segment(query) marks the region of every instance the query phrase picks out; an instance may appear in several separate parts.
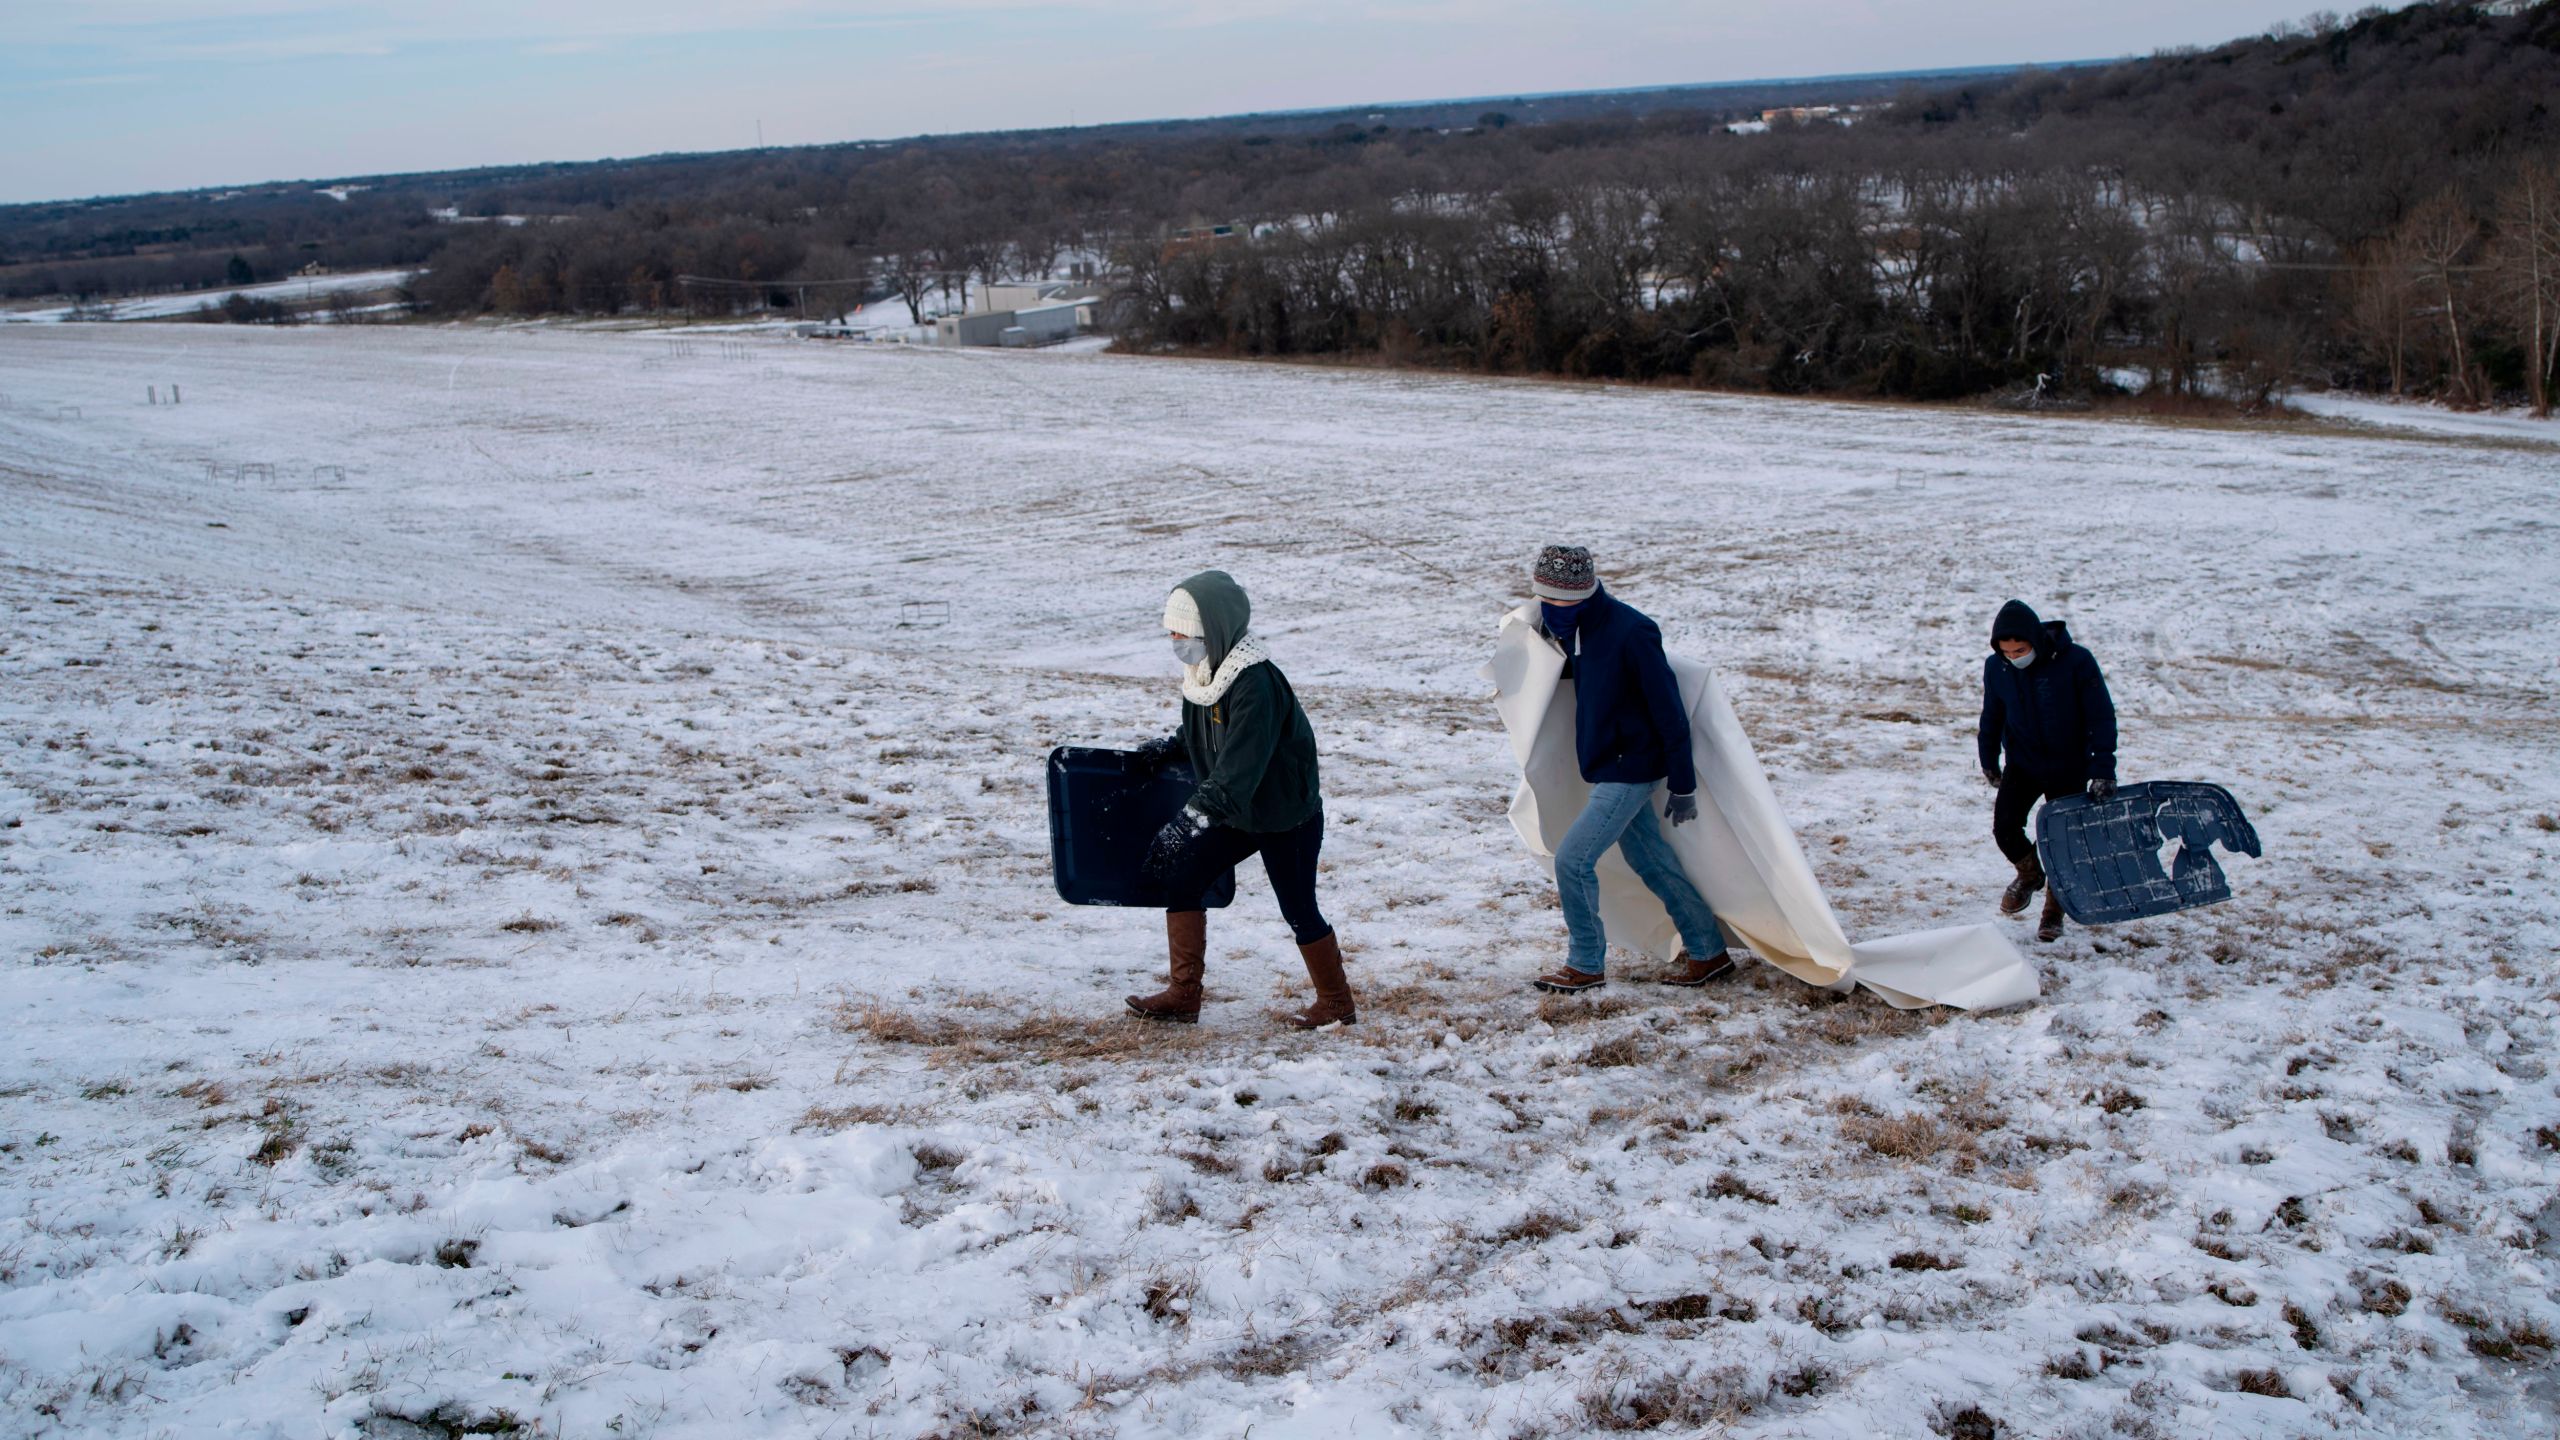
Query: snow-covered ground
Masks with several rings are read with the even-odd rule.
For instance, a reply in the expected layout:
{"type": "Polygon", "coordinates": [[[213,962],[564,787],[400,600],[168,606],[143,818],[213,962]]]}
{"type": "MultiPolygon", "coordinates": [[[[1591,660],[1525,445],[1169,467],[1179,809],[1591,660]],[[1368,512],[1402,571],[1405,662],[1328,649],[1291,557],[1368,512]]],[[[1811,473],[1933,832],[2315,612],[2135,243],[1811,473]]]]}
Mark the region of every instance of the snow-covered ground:
{"type": "Polygon", "coordinates": [[[2472,439],[2536,442],[2560,448],[2560,419],[2536,419],[2526,410],[2460,411],[2436,403],[2394,401],[2388,398],[2349,392],[2289,392],[2284,401],[2289,407],[2329,420],[2382,428],[2414,431],[2472,439]]]}
{"type": "Polygon", "coordinates": [[[1627,1429],[1765,1436],[2547,1435],[2560,1400],[2560,1095],[2554,1094],[2560,493],[2542,449],[1135,359],[525,331],[28,327],[0,332],[0,933],[10,1044],[0,1054],[0,1430],[86,1436],[955,1436],[1568,1436],[1627,1429]],[[2004,1014],[1901,1013],[1753,969],[1722,989],[1541,1000],[1523,987],[1562,941],[1550,890],[1504,826],[1508,755],[1475,671],[1534,545],[1577,538],[1683,651],[1716,661],[1852,934],[1988,919],[2001,876],[1969,731],[1987,619],[2013,593],[2067,618],[2108,666],[2126,719],[2125,774],[2229,783],[2267,842],[2227,905],[2042,946],[2046,1000],[2004,1014]],[[1322,735],[1330,825],[1324,898],[1352,953],[1361,1024],[1301,1037],[1271,1018],[1304,984],[1259,874],[1212,924],[1212,1005],[1197,1029],[1143,1029],[1118,1011],[1162,966],[1154,916],[1061,907],[1047,884],[1044,753],[1168,729],[1176,698],[1156,620],[1165,585],[1212,563],[1238,574],[1322,735]]]}
{"type": "MultiPolygon", "coordinates": [[[[320,305],[335,294],[367,295],[390,290],[402,284],[412,272],[403,268],[296,277],[280,281],[195,292],[127,298],[89,307],[54,305],[0,311],[0,323],[65,323],[76,319],[137,320],[163,320],[187,317],[207,306],[218,307],[233,294],[290,305],[320,305]]],[[[310,318],[327,319],[325,309],[310,318]]]]}

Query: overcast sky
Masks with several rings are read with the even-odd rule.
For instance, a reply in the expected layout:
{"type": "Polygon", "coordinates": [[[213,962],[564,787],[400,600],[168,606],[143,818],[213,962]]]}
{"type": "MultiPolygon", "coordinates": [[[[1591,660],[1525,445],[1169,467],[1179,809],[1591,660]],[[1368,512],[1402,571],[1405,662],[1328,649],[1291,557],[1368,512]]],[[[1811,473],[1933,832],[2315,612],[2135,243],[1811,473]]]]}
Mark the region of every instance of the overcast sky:
{"type": "Polygon", "coordinates": [[[2302,0],[2150,0],[2138,5],[2060,0],[1611,0],[1581,5],[1502,0],[1097,0],[1043,5],[984,0],[68,0],[0,0],[0,202],[537,161],[740,148],[784,144],[1453,97],[2119,56],[2229,39],[2301,13],[2302,0]]]}

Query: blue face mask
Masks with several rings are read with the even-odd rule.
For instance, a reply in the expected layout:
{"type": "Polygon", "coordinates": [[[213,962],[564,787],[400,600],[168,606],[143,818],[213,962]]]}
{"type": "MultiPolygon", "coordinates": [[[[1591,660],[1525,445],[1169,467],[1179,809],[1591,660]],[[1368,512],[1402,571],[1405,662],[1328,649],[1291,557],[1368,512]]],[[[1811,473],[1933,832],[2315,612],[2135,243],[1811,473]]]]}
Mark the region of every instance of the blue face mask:
{"type": "Polygon", "coordinates": [[[2010,664],[2021,670],[2032,667],[2038,658],[2035,652],[2031,650],[2027,655],[2012,657],[2004,656],[2010,664]]]}
{"type": "Polygon", "coordinates": [[[1541,614],[1547,629],[1560,640],[1570,644],[1583,609],[1580,605],[1564,607],[1541,601],[1541,614]]]}
{"type": "Polygon", "coordinates": [[[1171,642],[1173,650],[1180,662],[1187,667],[1194,667],[1205,663],[1209,651],[1205,639],[1200,637],[1174,636],[1171,642]]]}

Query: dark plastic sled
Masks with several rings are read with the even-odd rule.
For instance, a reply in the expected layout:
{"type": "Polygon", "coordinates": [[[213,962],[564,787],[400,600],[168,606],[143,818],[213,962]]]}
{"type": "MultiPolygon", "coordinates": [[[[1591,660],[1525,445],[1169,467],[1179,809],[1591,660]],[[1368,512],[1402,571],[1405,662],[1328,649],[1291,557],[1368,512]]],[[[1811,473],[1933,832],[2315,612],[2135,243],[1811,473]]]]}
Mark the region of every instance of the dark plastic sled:
{"type": "Polygon", "coordinates": [[[2157,916],[2229,899],[2232,889],[2210,850],[2217,841],[2230,851],[2260,857],[2260,839],[2235,799],[2223,787],[2199,782],[2157,781],[2123,785],[2104,803],[2079,795],[2046,802],[2038,816],[2036,847],[2049,884],[2071,920],[2089,926],[2157,916]],[[2172,841],[2178,845],[2172,862],[2164,866],[2161,851],[2172,841]]]}
{"type": "MultiPolygon", "coordinates": [[[[1061,746],[1050,754],[1047,770],[1055,888],[1067,904],[1165,908],[1169,900],[1162,887],[1142,874],[1143,863],[1157,832],[1181,810],[1197,782],[1188,766],[1178,764],[1150,777],[1134,773],[1132,752],[1061,746]]],[[[1235,880],[1231,869],[1212,887],[1207,903],[1212,908],[1226,907],[1233,899],[1235,880]]]]}

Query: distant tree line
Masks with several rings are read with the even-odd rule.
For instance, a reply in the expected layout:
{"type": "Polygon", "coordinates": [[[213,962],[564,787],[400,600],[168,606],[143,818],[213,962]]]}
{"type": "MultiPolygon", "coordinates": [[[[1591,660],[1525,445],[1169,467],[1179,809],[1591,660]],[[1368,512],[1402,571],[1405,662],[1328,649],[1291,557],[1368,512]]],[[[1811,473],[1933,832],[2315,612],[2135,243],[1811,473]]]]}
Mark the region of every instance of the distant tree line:
{"type": "Polygon", "coordinates": [[[2102,392],[2133,372],[2166,397],[2227,396],[2250,405],[2301,379],[2471,401],[2515,394],[2548,405],[2560,326],[2560,264],[2550,232],[2560,128],[2560,4],[2504,15],[2446,2],[2312,19],[2214,49],[1905,92],[1847,125],[1823,118],[1737,135],[1730,103],[1521,124],[1490,111],[1446,127],[1343,120],[1287,134],[1230,126],[1133,134],[1012,136],[753,157],[743,164],[548,176],[483,198],[561,220],[452,236],[417,289],[422,308],[439,315],[791,309],[812,280],[825,314],[863,297],[902,296],[912,318],[1007,274],[1043,274],[1062,253],[1105,255],[1116,287],[1111,326],[1129,348],[1329,358],[1729,387],[1938,398],[2005,392],[2062,399],[2102,392]],[[1243,235],[1217,243],[1173,239],[1185,226],[1234,221],[1243,235]]]}
{"type": "Polygon", "coordinates": [[[1933,398],[2003,391],[2084,396],[2135,370],[2166,396],[2227,395],[2252,406],[2299,379],[2476,402],[2519,394],[2547,414],[2560,335],[2560,5],[2507,16],[2449,3],[2310,20],[2214,50],[1904,97],[1888,112],[1847,128],[1826,122],[1749,137],[1658,120],[1603,144],[1517,154],[1493,176],[1462,166],[1368,166],[1365,185],[1270,186],[1236,208],[1262,222],[1247,243],[1130,248],[1119,330],[1131,345],[1255,355],[1358,355],[1486,370],[1933,398]]]}
{"type": "Polygon", "coordinates": [[[352,192],[344,202],[296,184],[272,186],[218,200],[204,195],[135,197],[123,200],[0,207],[0,298],[59,296],[88,299],[211,289],[286,279],[314,260],[341,271],[423,265],[449,233],[414,196],[352,192]]]}
{"type": "MultiPolygon", "coordinates": [[[[792,312],[818,317],[895,295],[915,321],[997,279],[1047,273],[1065,256],[1099,259],[1112,285],[1111,329],[1129,349],[1368,360],[1499,372],[1934,398],[2005,392],[2061,399],[2098,393],[2136,372],[2156,395],[2260,400],[2303,379],[2473,402],[2518,395],[2547,406],[2559,350],[2560,0],[2509,13],[2446,1],[2310,19],[2214,49],[1909,87],[1692,91],[1012,134],[387,179],[342,201],[279,190],[223,202],[244,228],[199,260],[220,269],[235,251],[261,279],[334,223],[348,232],[333,266],[426,261],[411,298],[427,316],[792,312]],[[1853,125],[1822,117],[1732,129],[1767,103],[1866,102],[1853,125]],[[1209,241],[1183,232],[1231,222],[1239,234],[1209,241]]],[[[83,252],[76,219],[0,212],[0,289],[44,266],[177,266],[145,251],[204,214],[168,200],[123,215],[132,255],[83,252]]]]}

